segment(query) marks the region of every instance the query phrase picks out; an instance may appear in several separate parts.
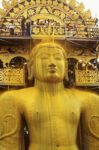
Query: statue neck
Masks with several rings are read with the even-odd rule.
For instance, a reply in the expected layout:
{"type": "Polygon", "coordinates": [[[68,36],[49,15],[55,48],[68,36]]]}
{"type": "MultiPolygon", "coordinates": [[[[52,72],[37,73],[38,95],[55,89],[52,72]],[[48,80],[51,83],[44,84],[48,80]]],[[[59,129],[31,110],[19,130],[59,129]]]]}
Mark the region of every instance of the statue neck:
{"type": "Polygon", "coordinates": [[[63,91],[64,90],[64,86],[63,81],[55,83],[47,82],[40,81],[36,79],[35,82],[35,86],[40,92],[45,93],[52,95],[58,94],[59,93],[63,91]]]}

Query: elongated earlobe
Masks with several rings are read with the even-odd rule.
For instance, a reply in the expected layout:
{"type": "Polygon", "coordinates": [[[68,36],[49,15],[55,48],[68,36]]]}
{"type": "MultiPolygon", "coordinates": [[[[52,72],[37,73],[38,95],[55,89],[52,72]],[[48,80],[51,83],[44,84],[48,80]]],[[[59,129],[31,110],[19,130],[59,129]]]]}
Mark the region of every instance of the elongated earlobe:
{"type": "Polygon", "coordinates": [[[33,68],[33,63],[32,66],[29,62],[27,66],[28,72],[28,78],[29,80],[33,80],[34,79],[33,68]]]}
{"type": "Polygon", "coordinates": [[[68,78],[68,72],[65,72],[64,81],[63,79],[64,83],[64,87],[67,87],[65,88],[70,87],[69,79],[68,78]]]}
{"type": "Polygon", "coordinates": [[[65,75],[64,80],[67,81],[68,81],[67,74],[65,72],[65,75]]]}
{"type": "Polygon", "coordinates": [[[64,76],[65,81],[69,81],[68,74],[68,62],[69,61],[65,60],[65,78],[64,76]]]}

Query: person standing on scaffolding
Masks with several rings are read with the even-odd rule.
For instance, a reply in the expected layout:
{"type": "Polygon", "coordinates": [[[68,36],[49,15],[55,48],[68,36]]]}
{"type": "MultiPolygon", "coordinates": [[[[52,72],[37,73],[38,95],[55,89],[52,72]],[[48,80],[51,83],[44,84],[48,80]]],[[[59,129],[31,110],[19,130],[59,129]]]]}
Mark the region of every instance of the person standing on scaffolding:
{"type": "Polygon", "coordinates": [[[14,35],[14,28],[15,28],[14,24],[12,19],[9,25],[10,35],[14,35]]]}
{"type": "Polygon", "coordinates": [[[21,28],[22,34],[24,37],[25,33],[25,18],[23,17],[21,21],[21,28]]]}
{"type": "Polygon", "coordinates": [[[31,24],[29,20],[26,24],[26,36],[30,36],[30,26],[31,24]]]}
{"type": "Polygon", "coordinates": [[[73,32],[73,27],[69,24],[67,24],[67,29],[68,35],[66,36],[71,37],[73,36],[72,30],[73,32]]]}

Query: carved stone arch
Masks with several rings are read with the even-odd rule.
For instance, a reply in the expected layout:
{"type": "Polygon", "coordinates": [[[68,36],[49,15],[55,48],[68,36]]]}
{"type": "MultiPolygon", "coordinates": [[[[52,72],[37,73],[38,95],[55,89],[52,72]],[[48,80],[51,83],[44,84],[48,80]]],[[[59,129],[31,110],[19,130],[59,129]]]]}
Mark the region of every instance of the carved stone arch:
{"type": "Polygon", "coordinates": [[[76,13],[76,20],[77,18],[77,17],[82,20],[82,17],[77,13],[76,12],[75,10],[66,4],[60,1],[60,4],[59,1],[53,1],[49,1],[49,3],[46,1],[41,1],[40,4],[38,0],[37,0],[33,2],[34,4],[34,6],[28,5],[27,6],[28,2],[27,1],[23,1],[18,4],[8,12],[6,16],[9,17],[15,16],[13,17],[18,18],[23,12],[27,10],[27,11],[32,8],[35,8],[36,15],[41,13],[39,13],[41,8],[41,10],[44,10],[40,12],[44,12],[44,14],[42,13],[44,16],[46,13],[46,12],[51,14],[52,12],[52,14],[58,16],[56,17],[60,17],[61,14],[62,16],[63,18],[60,18],[62,19],[64,18],[63,16],[66,15],[67,16],[72,20],[74,20],[75,19],[74,15],[75,17],[75,13],[76,13]],[[19,12],[15,14],[14,12],[17,12],[18,10],[19,12]],[[55,11],[59,13],[58,14],[56,13],[55,12],[55,11]],[[49,5],[49,6],[46,5],[50,4],[49,5]],[[44,11],[45,8],[45,13],[44,11]],[[52,2],[52,4],[50,3],[52,2]],[[53,4],[54,2],[54,6],[53,4]]]}
{"type": "MultiPolygon", "coordinates": [[[[43,1],[37,0],[30,0],[30,2],[27,0],[22,0],[18,3],[13,4],[15,5],[10,5],[14,7],[10,7],[10,11],[8,8],[9,12],[7,12],[6,17],[7,15],[8,17],[9,13],[13,13],[11,14],[10,14],[12,17],[12,14],[18,16],[17,15],[17,14],[13,14],[14,11],[17,12],[18,12],[18,14],[19,14],[26,9],[28,9],[32,7],[38,7],[39,10],[39,7],[45,7],[50,6],[48,7],[56,8],[62,11],[70,17],[70,18],[77,19],[77,15],[78,13],[78,18],[82,20],[83,22],[84,20],[82,15],[85,13],[79,13],[84,10],[80,9],[82,10],[79,10],[80,6],[81,7],[79,4],[77,7],[77,4],[73,5],[75,0],[73,0],[72,4],[71,2],[66,2],[58,0],[53,0],[55,1],[50,0],[46,1],[48,0],[41,0],[43,1]],[[72,17],[76,16],[75,17],[75,18],[72,17]],[[73,13],[74,12],[76,13],[73,13]]],[[[85,6],[82,6],[82,8],[84,9],[83,7],[85,6]]],[[[85,16],[88,17],[90,16],[85,16]]]]}
{"type": "Polygon", "coordinates": [[[96,57],[94,58],[92,58],[88,60],[88,62],[92,62],[97,59],[96,57]]]}
{"type": "Polygon", "coordinates": [[[76,58],[68,58],[68,73],[69,81],[71,85],[75,83],[75,71],[76,65],[78,61],[76,58]]]}
{"type": "MultiPolygon", "coordinates": [[[[75,67],[77,65],[78,61],[78,59],[76,58],[70,57],[72,58],[68,58],[68,66],[69,64],[71,68],[69,69],[73,69],[72,66],[73,64],[74,66],[75,67]]],[[[75,68],[74,68],[74,69],[75,69],[75,68]]]]}
{"type": "Polygon", "coordinates": [[[97,62],[97,58],[96,57],[94,58],[90,58],[92,59],[88,60],[87,65],[88,70],[92,70],[98,68],[99,70],[99,63],[97,62]]]}
{"type": "Polygon", "coordinates": [[[3,62],[1,58],[0,61],[0,68],[3,68],[3,62]]]}
{"type": "Polygon", "coordinates": [[[14,57],[10,60],[9,65],[9,67],[21,68],[25,65],[23,64],[27,62],[27,61],[25,57],[19,56],[15,56],[17,57],[14,57]]]}
{"type": "Polygon", "coordinates": [[[68,60],[68,68],[70,66],[70,70],[74,70],[75,71],[78,67],[79,58],[69,57],[68,60]],[[73,68],[72,66],[73,64],[73,68]],[[72,64],[70,64],[70,63],[71,63],[72,64]]]}

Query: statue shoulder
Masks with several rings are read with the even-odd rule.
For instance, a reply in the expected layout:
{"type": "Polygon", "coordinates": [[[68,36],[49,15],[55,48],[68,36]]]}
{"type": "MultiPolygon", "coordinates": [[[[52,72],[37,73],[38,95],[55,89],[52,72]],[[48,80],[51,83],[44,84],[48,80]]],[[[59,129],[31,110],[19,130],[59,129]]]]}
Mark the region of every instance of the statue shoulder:
{"type": "Polygon", "coordinates": [[[99,103],[99,95],[95,93],[91,92],[90,91],[86,100],[87,101],[90,103],[97,103],[95,102],[99,103]]]}
{"type": "Polygon", "coordinates": [[[3,101],[7,101],[12,99],[13,91],[7,91],[3,93],[2,93],[0,97],[0,102],[3,101]]]}
{"type": "Polygon", "coordinates": [[[84,104],[84,102],[86,98],[87,93],[81,90],[74,88],[68,88],[67,91],[68,96],[69,96],[76,102],[74,103],[79,103],[82,107],[84,104]]]}
{"type": "Polygon", "coordinates": [[[82,103],[83,109],[88,109],[90,105],[91,108],[92,107],[96,105],[99,107],[99,95],[93,92],[89,91],[81,91],[83,90],[80,91],[79,89],[77,93],[79,94],[77,94],[78,96],[78,97],[82,103]]]}
{"type": "Polygon", "coordinates": [[[79,102],[81,104],[82,108],[86,106],[84,105],[86,105],[89,98],[89,97],[93,96],[91,95],[93,94],[87,91],[82,90],[74,88],[70,88],[72,89],[68,89],[70,94],[71,94],[75,101],[79,102]]]}
{"type": "Polygon", "coordinates": [[[0,105],[2,105],[4,107],[8,107],[12,106],[12,105],[17,107],[16,100],[17,99],[15,93],[14,95],[15,91],[8,91],[4,92],[2,95],[1,93],[0,100],[0,105]]]}
{"type": "Polygon", "coordinates": [[[69,92],[67,93],[70,93],[75,99],[84,100],[88,94],[88,92],[78,89],[74,88],[69,88],[65,90],[69,92]]]}
{"type": "Polygon", "coordinates": [[[93,111],[95,108],[95,112],[97,109],[97,113],[99,109],[99,95],[90,91],[81,90],[77,89],[73,88],[75,89],[68,89],[69,92],[67,92],[71,94],[69,95],[72,96],[76,102],[77,103],[82,105],[80,105],[81,107],[82,112],[86,113],[85,112],[87,111],[85,110],[90,111],[90,107],[93,111]]]}
{"type": "Polygon", "coordinates": [[[5,99],[8,100],[14,99],[12,100],[17,99],[15,100],[22,99],[23,97],[23,100],[26,96],[32,94],[30,93],[35,93],[35,88],[24,88],[22,89],[14,90],[3,92],[5,93],[1,94],[1,96],[0,100],[4,99],[3,100],[5,99]]]}
{"type": "Polygon", "coordinates": [[[31,98],[34,92],[35,94],[35,89],[33,88],[26,88],[18,90],[7,91],[2,94],[1,93],[0,100],[0,104],[4,107],[5,106],[6,107],[14,105],[18,110],[19,108],[20,113],[22,113],[24,109],[24,107],[27,103],[27,102],[29,99],[30,96],[31,98]]]}

